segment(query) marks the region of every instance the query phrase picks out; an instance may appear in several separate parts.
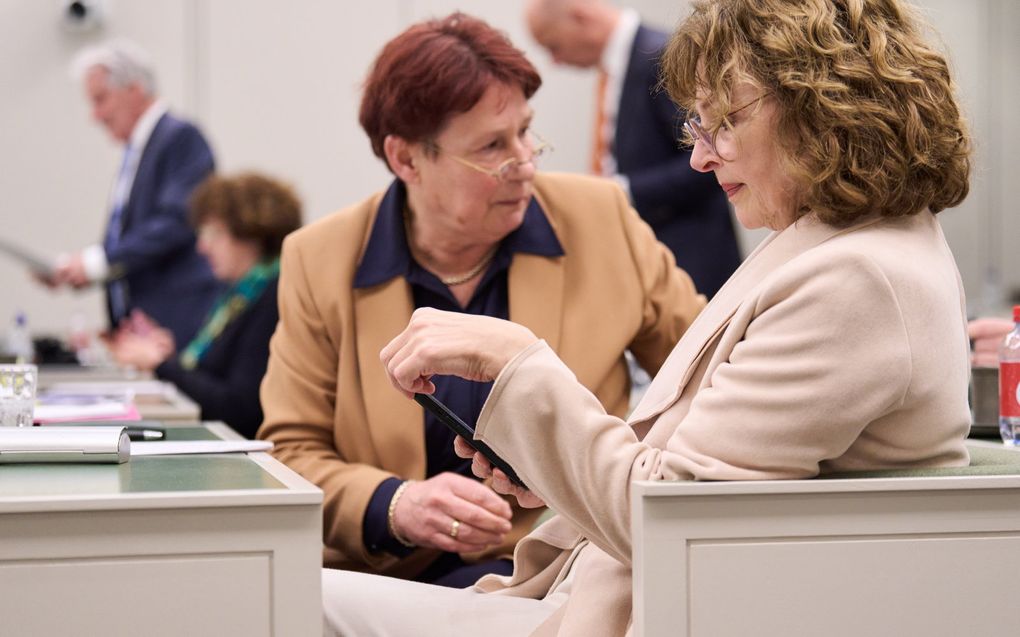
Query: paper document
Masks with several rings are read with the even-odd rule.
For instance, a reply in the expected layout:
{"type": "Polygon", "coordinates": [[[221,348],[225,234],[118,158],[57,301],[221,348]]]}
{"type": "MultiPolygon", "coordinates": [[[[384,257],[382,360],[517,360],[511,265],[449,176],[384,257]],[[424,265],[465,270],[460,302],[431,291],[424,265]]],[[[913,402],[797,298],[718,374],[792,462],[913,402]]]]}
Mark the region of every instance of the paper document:
{"type": "Polygon", "coordinates": [[[87,395],[120,393],[131,396],[148,395],[173,396],[177,393],[176,388],[170,383],[158,380],[112,380],[110,381],[74,381],[55,383],[49,386],[46,393],[52,395],[68,394],[73,395],[87,395]]]}
{"type": "Polygon", "coordinates": [[[45,276],[52,276],[54,269],[54,264],[50,259],[39,256],[31,252],[11,239],[0,237],[0,252],[4,253],[20,261],[32,271],[45,276]]]}
{"type": "Polygon", "coordinates": [[[130,449],[131,456],[173,455],[182,454],[201,454],[268,451],[273,447],[273,443],[269,441],[255,440],[201,440],[197,441],[166,441],[144,442],[132,442],[130,449]]]}
{"type": "Polygon", "coordinates": [[[42,401],[35,406],[33,418],[36,422],[43,423],[84,420],[140,420],[140,415],[133,403],[120,401],[99,401],[89,404],[49,404],[42,401]]]}

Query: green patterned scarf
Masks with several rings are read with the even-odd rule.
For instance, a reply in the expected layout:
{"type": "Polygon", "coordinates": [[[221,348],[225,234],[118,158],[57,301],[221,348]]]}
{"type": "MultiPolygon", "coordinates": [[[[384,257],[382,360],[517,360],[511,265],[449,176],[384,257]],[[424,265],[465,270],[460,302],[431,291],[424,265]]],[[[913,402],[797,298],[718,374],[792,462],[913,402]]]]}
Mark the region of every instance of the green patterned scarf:
{"type": "Polygon", "coordinates": [[[275,257],[272,261],[257,263],[236,283],[221,295],[199,332],[179,355],[179,362],[183,368],[190,370],[195,368],[213,342],[231,322],[262,294],[267,284],[279,274],[279,259],[275,257]]]}

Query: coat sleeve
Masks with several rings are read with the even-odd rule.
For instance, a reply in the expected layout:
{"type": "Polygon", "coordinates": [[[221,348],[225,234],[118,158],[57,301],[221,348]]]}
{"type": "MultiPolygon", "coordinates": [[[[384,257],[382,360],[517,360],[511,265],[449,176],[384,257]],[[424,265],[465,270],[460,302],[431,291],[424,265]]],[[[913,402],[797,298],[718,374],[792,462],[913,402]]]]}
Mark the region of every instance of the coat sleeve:
{"type": "Polygon", "coordinates": [[[335,441],[338,360],[343,354],[339,349],[339,330],[330,330],[341,318],[333,316],[327,321],[317,303],[308,279],[308,267],[291,236],[284,243],[278,292],[280,321],[270,343],[270,356],[266,374],[260,387],[264,419],[257,437],[274,442],[273,455],[323,490],[324,543],[328,547],[341,552],[347,559],[378,566],[390,560],[389,555],[371,555],[364,546],[362,531],[364,512],[372,493],[391,474],[370,465],[348,462],[335,441]]]}
{"type": "Polygon", "coordinates": [[[479,419],[478,436],[509,462],[534,492],[584,532],[585,536],[626,565],[631,559],[629,486],[633,480],[806,478],[818,474],[820,461],[841,455],[869,423],[900,405],[911,376],[910,356],[898,302],[885,275],[864,257],[791,269],[745,303],[754,303],[753,317],[741,334],[722,334],[737,341],[726,360],[713,369],[680,422],[655,422],[673,431],[664,448],[656,448],[638,440],[633,430],[619,419],[606,414],[593,395],[576,383],[572,374],[542,342],[521,353],[501,372],[479,419]]]}

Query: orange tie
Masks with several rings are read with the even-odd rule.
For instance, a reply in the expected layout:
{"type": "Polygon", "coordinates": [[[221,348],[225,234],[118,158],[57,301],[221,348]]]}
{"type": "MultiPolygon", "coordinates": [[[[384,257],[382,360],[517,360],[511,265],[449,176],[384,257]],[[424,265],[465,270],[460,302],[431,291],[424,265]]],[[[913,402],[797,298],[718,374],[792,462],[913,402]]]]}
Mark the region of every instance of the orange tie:
{"type": "Polygon", "coordinates": [[[604,157],[607,147],[605,136],[606,115],[605,110],[605,100],[608,78],[607,72],[599,70],[596,97],[596,112],[590,168],[593,174],[602,176],[603,172],[604,157]]]}

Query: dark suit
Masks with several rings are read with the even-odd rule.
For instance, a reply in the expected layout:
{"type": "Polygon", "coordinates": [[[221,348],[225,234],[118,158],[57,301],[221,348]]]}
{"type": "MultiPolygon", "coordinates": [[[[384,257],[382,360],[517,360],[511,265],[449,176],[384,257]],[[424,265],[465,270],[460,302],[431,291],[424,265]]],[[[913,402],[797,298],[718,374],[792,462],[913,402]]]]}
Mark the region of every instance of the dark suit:
{"type": "Polygon", "coordinates": [[[736,269],[741,259],[726,197],[713,175],[700,173],[690,167],[691,151],[678,145],[684,115],[665,93],[657,90],[659,79],[659,58],[667,39],[666,34],[640,26],[637,32],[621,91],[613,149],[618,172],[628,178],[634,204],[639,213],[652,227],[657,237],[673,251],[678,263],[693,279],[699,292],[712,296],[736,269]]]}
{"type": "MultiPolygon", "coordinates": [[[[117,240],[111,243],[109,229],[104,246],[112,277],[122,277],[127,285],[127,311],[140,308],[173,333],[178,347],[183,348],[197,331],[219,289],[206,261],[195,250],[195,235],[187,221],[188,199],[194,187],[213,171],[214,161],[210,148],[198,129],[191,124],[165,114],[158,121],[141,155],[129,195],[122,211],[122,229],[117,240]]],[[[108,287],[108,311],[112,326],[115,321],[110,304],[108,287]]]]}
{"type": "Polygon", "coordinates": [[[224,328],[220,335],[213,341],[195,369],[185,371],[174,356],[155,369],[157,377],[170,381],[200,405],[202,420],[222,420],[243,436],[253,439],[262,419],[262,411],[259,399],[259,387],[267,366],[270,339],[278,321],[277,296],[277,279],[272,279],[258,298],[224,328]]]}

